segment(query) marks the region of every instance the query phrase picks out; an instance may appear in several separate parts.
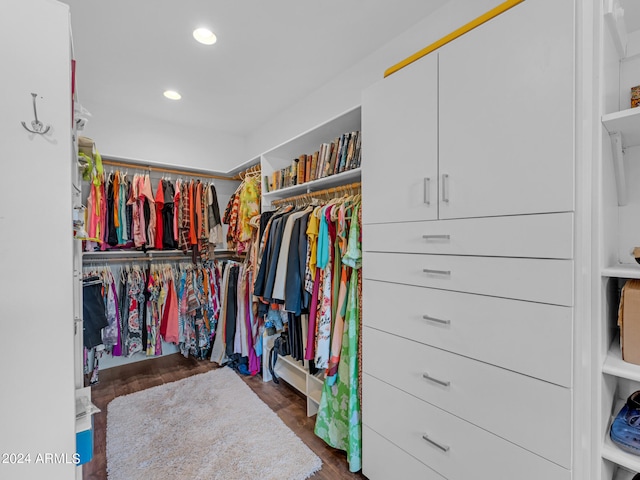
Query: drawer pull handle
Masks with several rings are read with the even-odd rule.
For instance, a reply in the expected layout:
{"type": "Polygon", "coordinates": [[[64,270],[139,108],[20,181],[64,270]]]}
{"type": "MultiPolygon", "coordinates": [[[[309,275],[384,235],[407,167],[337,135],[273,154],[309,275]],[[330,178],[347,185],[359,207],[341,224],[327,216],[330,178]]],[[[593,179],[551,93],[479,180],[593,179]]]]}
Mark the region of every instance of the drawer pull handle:
{"type": "Polygon", "coordinates": [[[450,381],[446,381],[440,380],[431,376],[427,373],[423,373],[423,378],[446,387],[450,387],[450,381]]]}
{"type": "Polygon", "coordinates": [[[423,272],[427,274],[433,274],[438,275],[449,276],[451,275],[451,271],[449,270],[443,270],[427,269],[423,269],[423,272]]]}
{"type": "Polygon", "coordinates": [[[423,200],[424,204],[429,205],[430,205],[430,180],[429,176],[424,178],[423,191],[423,200]]]}
{"type": "Polygon", "coordinates": [[[422,319],[429,321],[445,325],[449,325],[451,322],[450,320],[446,320],[440,319],[426,315],[423,315],[422,319]]]}
{"type": "Polygon", "coordinates": [[[448,235],[423,235],[423,239],[428,240],[450,240],[450,235],[446,234],[448,235]]]}
{"type": "Polygon", "coordinates": [[[423,439],[438,448],[444,452],[448,452],[450,448],[449,446],[441,444],[441,443],[435,441],[430,438],[426,435],[426,434],[422,436],[423,439]]]}

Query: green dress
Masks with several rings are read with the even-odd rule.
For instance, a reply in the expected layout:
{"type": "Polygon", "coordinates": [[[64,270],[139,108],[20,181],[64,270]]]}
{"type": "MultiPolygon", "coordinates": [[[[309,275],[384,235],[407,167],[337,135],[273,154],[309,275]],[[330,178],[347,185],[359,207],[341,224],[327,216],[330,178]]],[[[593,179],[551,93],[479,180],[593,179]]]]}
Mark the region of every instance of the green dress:
{"type": "Polygon", "coordinates": [[[353,210],[347,251],[342,260],[347,265],[353,268],[348,288],[345,322],[337,378],[334,384],[324,383],[319,409],[316,420],[315,433],[332,447],[346,451],[350,471],[356,472],[361,469],[362,458],[360,398],[358,392],[358,357],[360,309],[358,291],[358,278],[361,273],[361,263],[360,226],[358,222],[358,211],[361,205],[356,205],[353,210]]]}

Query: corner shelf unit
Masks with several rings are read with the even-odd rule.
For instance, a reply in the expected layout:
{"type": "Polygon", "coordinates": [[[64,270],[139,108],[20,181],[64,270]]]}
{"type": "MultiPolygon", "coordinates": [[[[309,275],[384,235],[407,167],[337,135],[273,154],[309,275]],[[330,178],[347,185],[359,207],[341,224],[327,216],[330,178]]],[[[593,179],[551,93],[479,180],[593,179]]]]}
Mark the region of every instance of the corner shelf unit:
{"type": "Polygon", "coordinates": [[[625,4],[620,0],[603,0],[600,4],[602,20],[600,71],[601,84],[600,113],[602,140],[597,181],[600,185],[595,184],[599,239],[596,253],[600,266],[593,269],[593,286],[598,307],[594,312],[594,328],[597,350],[594,354],[596,359],[594,366],[595,405],[594,442],[596,446],[592,479],[597,480],[631,480],[640,469],[640,456],[627,453],[614,444],[609,437],[610,426],[629,393],[640,388],[640,366],[623,361],[617,323],[617,309],[620,286],[625,279],[640,279],[640,266],[626,256],[630,249],[639,244],[638,230],[634,226],[634,220],[640,212],[640,198],[637,194],[638,166],[635,162],[638,152],[634,147],[640,146],[640,108],[628,108],[630,88],[639,84],[640,64],[640,19],[635,8],[625,10],[622,6],[633,6],[631,2],[625,4]]]}
{"type": "MultiPolygon", "coordinates": [[[[332,118],[269,150],[261,155],[261,166],[262,176],[270,176],[273,172],[291,165],[292,160],[303,154],[310,154],[319,150],[323,143],[330,143],[337,137],[348,132],[359,131],[361,127],[361,107],[357,106],[337,116],[332,118]]],[[[357,168],[340,173],[301,184],[267,192],[263,190],[263,205],[269,205],[272,200],[284,198],[304,193],[308,193],[326,188],[342,185],[359,180],[361,176],[361,169],[357,168]]]]}
{"type": "MultiPolygon", "coordinates": [[[[270,176],[273,172],[291,165],[292,160],[303,154],[307,155],[319,150],[323,143],[329,143],[342,134],[361,130],[361,107],[357,106],[322,123],[263,153],[260,158],[262,176],[270,176]]],[[[290,357],[278,357],[274,370],[277,376],[292,386],[307,398],[307,416],[313,416],[318,412],[324,381],[323,374],[313,375],[308,370],[308,362],[297,361],[290,357]]],[[[268,192],[263,187],[262,198],[262,208],[268,208],[273,200],[287,198],[304,193],[308,193],[359,181],[361,177],[361,168],[356,168],[305,183],[268,192]]],[[[272,381],[268,366],[268,356],[276,336],[269,336],[265,334],[263,338],[263,381],[272,381]]]]}

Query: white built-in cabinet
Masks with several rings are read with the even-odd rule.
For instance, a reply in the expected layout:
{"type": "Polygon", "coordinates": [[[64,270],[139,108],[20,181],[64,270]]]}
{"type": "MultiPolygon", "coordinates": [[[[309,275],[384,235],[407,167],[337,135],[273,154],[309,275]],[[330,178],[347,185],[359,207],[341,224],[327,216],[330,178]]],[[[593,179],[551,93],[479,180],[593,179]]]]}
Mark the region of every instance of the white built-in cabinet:
{"type": "Polygon", "coordinates": [[[576,357],[586,348],[575,342],[577,280],[582,260],[575,255],[581,238],[577,229],[575,136],[576,60],[574,1],[528,0],[373,85],[363,93],[363,473],[371,480],[389,479],[389,471],[399,478],[490,479],[580,480],[586,447],[573,438],[590,427],[576,422],[574,402],[585,392],[576,388],[576,357]]]}
{"type": "Polygon", "coordinates": [[[603,1],[597,25],[601,28],[600,72],[602,80],[600,110],[602,122],[598,131],[601,148],[594,184],[597,202],[595,206],[598,236],[597,261],[594,265],[593,286],[595,305],[594,323],[595,343],[594,355],[596,359],[594,379],[595,426],[593,431],[595,450],[593,469],[598,480],[630,480],[640,469],[640,456],[627,453],[618,448],[609,438],[609,430],[612,418],[616,415],[629,395],[640,388],[640,366],[622,361],[617,323],[620,289],[627,279],[640,278],[640,266],[633,260],[632,249],[640,244],[640,188],[640,108],[630,109],[630,88],[640,84],[640,13],[631,2],[620,2],[616,0],[603,1]]]}
{"type": "Polygon", "coordinates": [[[363,97],[363,127],[367,132],[367,163],[377,167],[363,172],[366,182],[385,186],[384,195],[370,196],[362,215],[366,223],[380,223],[570,211],[574,204],[574,163],[564,159],[573,159],[574,101],[574,54],[573,1],[555,2],[552,15],[544,2],[528,1],[450,43],[365,90],[363,97]],[[540,25],[544,25],[545,36],[540,35],[540,25]]]}
{"type": "Polygon", "coordinates": [[[386,222],[390,217],[399,222],[438,219],[438,64],[436,55],[432,55],[399,71],[384,82],[378,82],[363,93],[363,128],[367,131],[366,162],[376,167],[369,168],[363,163],[367,183],[384,186],[377,195],[368,196],[366,207],[363,211],[363,221],[370,223],[386,222]]]}
{"type": "Polygon", "coordinates": [[[568,211],[573,209],[574,191],[572,187],[574,175],[573,155],[574,91],[574,30],[573,23],[574,1],[553,1],[527,0],[522,4],[439,49],[439,170],[442,178],[440,212],[440,219],[568,211]]]}

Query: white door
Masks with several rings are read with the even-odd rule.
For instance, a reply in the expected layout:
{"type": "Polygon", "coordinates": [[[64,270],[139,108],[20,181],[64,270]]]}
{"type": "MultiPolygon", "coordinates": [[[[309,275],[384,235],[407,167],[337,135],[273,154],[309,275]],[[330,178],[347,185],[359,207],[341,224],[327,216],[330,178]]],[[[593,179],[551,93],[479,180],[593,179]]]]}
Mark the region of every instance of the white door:
{"type": "Polygon", "coordinates": [[[2,168],[0,179],[0,261],[3,270],[0,279],[0,336],[3,340],[0,356],[2,367],[2,393],[0,397],[0,421],[4,434],[0,436],[0,452],[16,454],[0,465],[0,478],[44,478],[58,480],[74,478],[73,454],[76,450],[75,423],[72,213],[71,166],[72,162],[69,9],[67,5],[49,0],[4,0],[0,18],[0,63],[2,67],[2,107],[0,111],[0,161],[2,168]],[[37,121],[50,128],[46,134],[29,133],[20,123],[32,129],[37,126],[31,94],[36,93],[37,121]],[[45,453],[65,459],[63,464],[43,460],[45,453]]]}
{"type": "Polygon", "coordinates": [[[456,218],[565,211],[573,210],[574,141],[573,137],[574,85],[574,6],[571,0],[528,0],[440,49],[440,150],[439,159],[441,182],[440,218],[456,218]]]}
{"type": "Polygon", "coordinates": [[[438,194],[437,147],[438,109],[437,54],[432,54],[406,67],[365,90],[362,105],[363,163],[363,200],[366,207],[363,211],[363,223],[397,222],[437,219],[437,202],[438,194]]]}

